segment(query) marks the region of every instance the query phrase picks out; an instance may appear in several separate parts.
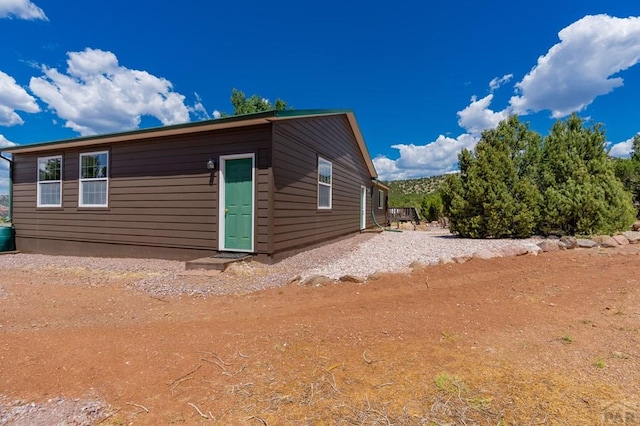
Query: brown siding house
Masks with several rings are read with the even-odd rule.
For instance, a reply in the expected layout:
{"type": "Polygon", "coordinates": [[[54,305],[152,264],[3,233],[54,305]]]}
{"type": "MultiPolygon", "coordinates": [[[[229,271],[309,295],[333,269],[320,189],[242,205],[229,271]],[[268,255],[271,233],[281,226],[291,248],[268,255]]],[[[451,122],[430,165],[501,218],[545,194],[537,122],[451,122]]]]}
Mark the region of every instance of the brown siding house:
{"type": "Polygon", "coordinates": [[[13,215],[17,249],[24,252],[79,255],[149,257],[188,259],[224,252],[250,252],[260,260],[270,262],[311,246],[384,224],[386,220],[388,188],[377,181],[377,175],[352,111],[274,111],[136,131],[8,148],[2,151],[13,154],[13,215]]]}

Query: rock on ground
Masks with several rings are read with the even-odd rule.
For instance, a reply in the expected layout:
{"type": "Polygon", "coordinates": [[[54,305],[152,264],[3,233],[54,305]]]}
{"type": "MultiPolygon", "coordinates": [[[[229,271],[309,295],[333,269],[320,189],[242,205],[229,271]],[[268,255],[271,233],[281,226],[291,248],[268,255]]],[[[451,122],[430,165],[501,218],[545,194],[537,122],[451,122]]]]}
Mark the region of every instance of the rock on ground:
{"type": "Polygon", "coordinates": [[[611,248],[616,247],[619,245],[617,241],[612,237],[607,235],[600,235],[602,236],[597,236],[593,237],[593,241],[595,241],[599,246],[607,248],[611,248]]]}
{"type": "Polygon", "coordinates": [[[552,252],[560,250],[558,243],[559,240],[546,239],[538,243],[538,245],[544,253],[545,252],[552,252]]]}
{"type": "Polygon", "coordinates": [[[628,239],[628,240],[630,244],[636,244],[640,242],[640,231],[627,231],[622,234],[628,239]]]}
{"type": "Polygon", "coordinates": [[[590,239],[577,239],[577,246],[580,248],[593,248],[598,246],[598,243],[590,239]]]}

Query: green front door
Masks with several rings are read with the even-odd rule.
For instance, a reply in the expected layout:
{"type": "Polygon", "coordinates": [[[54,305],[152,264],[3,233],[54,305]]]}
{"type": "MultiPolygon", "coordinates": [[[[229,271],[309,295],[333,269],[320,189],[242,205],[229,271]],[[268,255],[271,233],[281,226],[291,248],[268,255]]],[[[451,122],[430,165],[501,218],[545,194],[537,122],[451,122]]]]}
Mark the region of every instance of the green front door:
{"type": "Polygon", "coordinates": [[[228,250],[253,251],[253,159],[249,158],[225,159],[224,182],[224,249],[228,250]]]}

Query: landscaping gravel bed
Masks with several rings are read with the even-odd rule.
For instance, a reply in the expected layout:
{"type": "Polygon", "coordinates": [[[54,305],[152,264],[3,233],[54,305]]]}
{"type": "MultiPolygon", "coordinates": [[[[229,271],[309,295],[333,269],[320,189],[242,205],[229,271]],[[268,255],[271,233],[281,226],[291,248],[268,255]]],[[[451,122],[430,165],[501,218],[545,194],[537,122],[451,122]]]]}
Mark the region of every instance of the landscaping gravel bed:
{"type": "Polygon", "coordinates": [[[46,403],[37,403],[17,400],[13,402],[4,396],[0,396],[0,425],[24,426],[43,425],[93,425],[98,423],[100,418],[105,418],[105,414],[107,410],[104,403],[93,400],[81,400],[79,399],[67,400],[60,398],[49,399],[46,403]]]}
{"type": "Polygon", "coordinates": [[[438,229],[431,231],[384,232],[369,240],[362,243],[353,251],[344,256],[333,259],[331,261],[306,270],[303,276],[315,274],[337,279],[346,274],[354,275],[365,278],[375,272],[390,272],[409,267],[414,262],[420,262],[427,265],[451,260],[456,257],[470,256],[481,251],[487,253],[498,253],[507,246],[517,246],[530,247],[540,240],[535,238],[518,240],[501,239],[485,240],[457,238],[447,230],[438,229]]]}
{"type": "Polygon", "coordinates": [[[297,278],[303,280],[310,276],[321,275],[334,279],[347,275],[357,276],[364,279],[373,273],[398,271],[408,267],[414,261],[430,264],[446,261],[459,256],[469,256],[480,251],[497,252],[508,246],[531,246],[535,239],[521,240],[471,240],[453,237],[447,230],[433,229],[426,231],[413,231],[358,234],[333,243],[303,252],[272,265],[267,265],[255,262],[244,262],[235,264],[223,273],[196,271],[186,271],[184,262],[150,259],[72,257],[28,254],[0,255],[0,268],[18,268],[27,271],[48,271],[50,280],[62,280],[75,273],[83,276],[82,284],[101,285],[125,281],[132,287],[159,297],[184,294],[203,296],[217,294],[245,293],[285,285],[297,278]],[[81,274],[89,270],[100,272],[95,274],[81,274]]]}

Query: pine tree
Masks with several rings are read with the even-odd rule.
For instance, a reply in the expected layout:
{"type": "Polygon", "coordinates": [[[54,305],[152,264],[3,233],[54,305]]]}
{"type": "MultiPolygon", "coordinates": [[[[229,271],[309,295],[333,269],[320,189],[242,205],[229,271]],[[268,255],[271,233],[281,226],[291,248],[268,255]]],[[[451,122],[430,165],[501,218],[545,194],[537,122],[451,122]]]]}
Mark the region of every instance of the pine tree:
{"type": "MultiPolygon", "coordinates": [[[[232,116],[233,115],[241,115],[276,110],[282,110],[293,109],[288,106],[287,102],[277,98],[274,105],[267,99],[255,94],[247,98],[243,92],[233,87],[230,101],[234,109],[232,116]]],[[[222,116],[226,117],[230,114],[222,113],[222,116]]]]}

